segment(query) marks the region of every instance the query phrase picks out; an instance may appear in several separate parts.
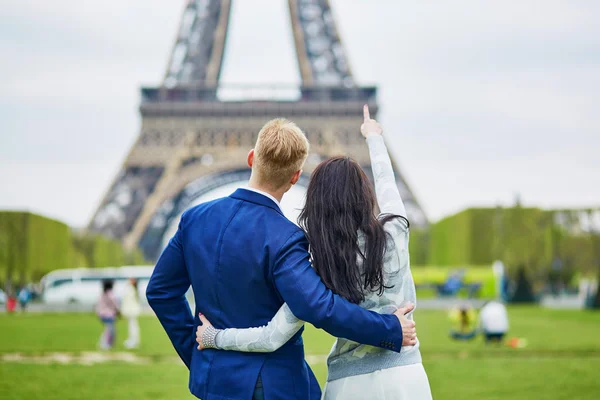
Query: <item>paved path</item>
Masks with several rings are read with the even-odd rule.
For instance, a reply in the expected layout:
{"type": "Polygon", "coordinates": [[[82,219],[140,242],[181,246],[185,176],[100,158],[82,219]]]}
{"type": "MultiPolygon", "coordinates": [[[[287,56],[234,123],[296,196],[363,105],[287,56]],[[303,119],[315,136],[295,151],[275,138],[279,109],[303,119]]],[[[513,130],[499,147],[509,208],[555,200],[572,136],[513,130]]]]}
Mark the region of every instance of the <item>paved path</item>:
{"type": "MultiPolygon", "coordinates": [[[[18,353],[8,353],[0,356],[1,362],[10,362],[34,364],[70,364],[91,365],[109,362],[122,362],[140,364],[147,364],[151,362],[151,358],[141,357],[133,353],[125,352],[83,352],[79,353],[57,352],[40,355],[33,355],[18,353]]],[[[178,358],[173,357],[173,360],[180,360],[178,358]]]]}

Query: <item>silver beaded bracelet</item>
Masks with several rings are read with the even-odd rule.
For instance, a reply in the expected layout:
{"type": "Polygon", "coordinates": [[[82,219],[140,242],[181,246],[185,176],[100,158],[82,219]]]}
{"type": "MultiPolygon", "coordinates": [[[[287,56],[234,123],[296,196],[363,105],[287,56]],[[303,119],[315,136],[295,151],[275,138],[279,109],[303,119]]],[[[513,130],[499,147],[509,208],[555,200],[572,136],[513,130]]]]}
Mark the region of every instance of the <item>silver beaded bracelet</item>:
{"type": "Polygon", "coordinates": [[[204,331],[201,339],[204,350],[205,349],[217,348],[216,345],[216,337],[219,331],[219,330],[215,328],[211,325],[209,325],[204,331]]]}

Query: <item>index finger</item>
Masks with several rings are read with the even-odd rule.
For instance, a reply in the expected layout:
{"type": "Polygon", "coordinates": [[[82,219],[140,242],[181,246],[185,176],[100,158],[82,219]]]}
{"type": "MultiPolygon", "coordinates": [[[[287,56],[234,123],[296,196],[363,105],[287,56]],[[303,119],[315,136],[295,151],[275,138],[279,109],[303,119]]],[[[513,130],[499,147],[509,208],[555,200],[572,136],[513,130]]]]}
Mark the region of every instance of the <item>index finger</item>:
{"type": "Polygon", "coordinates": [[[369,109],[367,104],[365,104],[363,108],[364,120],[365,121],[369,121],[370,119],[370,114],[369,109]]]}

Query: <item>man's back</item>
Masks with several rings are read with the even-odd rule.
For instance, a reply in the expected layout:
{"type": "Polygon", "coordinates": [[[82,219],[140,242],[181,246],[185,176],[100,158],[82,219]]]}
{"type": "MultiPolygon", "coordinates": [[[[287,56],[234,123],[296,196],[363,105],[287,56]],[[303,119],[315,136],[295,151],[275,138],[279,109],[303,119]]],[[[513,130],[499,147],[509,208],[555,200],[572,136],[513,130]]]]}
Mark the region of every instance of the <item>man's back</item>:
{"type": "Polygon", "coordinates": [[[270,274],[270,268],[278,250],[289,236],[299,231],[298,227],[284,217],[275,204],[264,196],[247,190],[238,190],[244,194],[243,200],[237,194],[200,205],[187,211],[184,229],[183,244],[185,259],[193,289],[197,308],[211,319],[215,327],[247,327],[268,322],[283,303],[273,284],[270,274]],[[256,202],[257,197],[262,203],[256,202]]]}
{"type": "MultiPolygon", "coordinates": [[[[185,212],[181,220],[178,231],[169,246],[178,246],[182,249],[183,261],[195,298],[196,313],[201,312],[211,320],[216,328],[236,327],[243,328],[264,325],[270,320],[284,302],[273,281],[273,265],[280,250],[290,236],[303,234],[300,228],[284,217],[276,203],[263,195],[246,189],[239,189],[230,196],[197,206],[185,212]]],[[[190,369],[190,389],[193,394],[203,399],[224,399],[251,398],[260,372],[263,384],[271,390],[270,397],[307,399],[319,391],[318,385],[304,359],[301,331],[275,353],[241,353],[212,350],[198,351],[192,347],[188,362],[185,354],[180,354],[190,369]]]]}
{"type": "MultiPolygon", "coordinates": [[[[243,328],[267,324],[284,302],[274,286],[271,274],[277,252],[291,235],[298,232],[299,228],[283,216],[277,205],[265,196],[242,188],[231,196],[201,205],[188,211],[186,217],[188,226],[184,227],[183,243],[185,258],[198,310],[210,318],[216,328],[236,327],[243,328]]],[[[269,359],[279,359],[291,367],[287,374],[300,374],[298,378],[305,374],[303,346],[300,332],[279,352],[270,354],[254,353],[246,354],[211,351],[198,352],[192,362],[190,384],[193,394],[206,385],[208,398],[213,394],[242,397],[240,393],[247,392],[250,397],[263,363],[267,370],[262,373],[265,384],[271,380],[269,359]],[[212,374],[206,368],[206,364],[211,366],[212,374]]]]}

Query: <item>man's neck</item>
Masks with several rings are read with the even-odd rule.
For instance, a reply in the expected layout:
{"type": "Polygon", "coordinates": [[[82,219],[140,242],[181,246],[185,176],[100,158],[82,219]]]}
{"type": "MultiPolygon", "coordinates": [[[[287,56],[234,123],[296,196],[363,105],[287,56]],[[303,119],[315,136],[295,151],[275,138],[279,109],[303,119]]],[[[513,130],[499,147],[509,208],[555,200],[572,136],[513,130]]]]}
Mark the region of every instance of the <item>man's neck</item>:
{"type": "Polygon", "coordinates": [[[274,191],[258,184],[252,179],[250,179],[248,186],[250,188],[261,191],[267,193],[275,198],[279,202],[281,202],[283,195],[286,192],[282,191],[274,191]]]}

